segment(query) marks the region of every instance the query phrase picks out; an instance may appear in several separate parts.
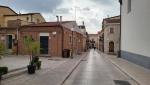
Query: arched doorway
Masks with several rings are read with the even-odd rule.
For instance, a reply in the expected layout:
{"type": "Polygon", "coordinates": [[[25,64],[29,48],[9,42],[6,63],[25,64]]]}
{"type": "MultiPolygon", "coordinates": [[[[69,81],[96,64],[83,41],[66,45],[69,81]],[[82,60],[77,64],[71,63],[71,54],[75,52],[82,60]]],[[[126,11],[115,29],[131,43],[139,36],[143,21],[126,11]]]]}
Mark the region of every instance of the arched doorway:
{"type": "Polygon", "coordinates": [[[109,52],[114,52],[114,43],[115,42],[111,41],[109,43],[109,52]]]}

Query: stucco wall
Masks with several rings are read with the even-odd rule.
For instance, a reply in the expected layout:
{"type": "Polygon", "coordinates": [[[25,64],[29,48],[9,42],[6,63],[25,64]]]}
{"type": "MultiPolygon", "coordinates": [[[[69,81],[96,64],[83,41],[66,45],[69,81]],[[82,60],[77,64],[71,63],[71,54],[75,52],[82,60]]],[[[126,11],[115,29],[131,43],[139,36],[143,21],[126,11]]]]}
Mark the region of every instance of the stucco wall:
{"type": "Polygon", "coordinates": [[[120,24],[116,23],[112,24],[108,24],[108,25],[104,30],[104,51],[105,53],[109,53],[109,42],[112,41],[114,42],[114,52],[116,55],[119,49],[119,40],[120,28],[120,24]],[[110,33],[110,28],[113,28],[114,29],[114,33],[110,33]]]}
{"type": "Polygon", "coordinates": [[[21,21],[21,25],[26,25],[31,24],[31,21],[35,23],[37,23],[45,22],[44,18],[38,14],[34,14],[33,16],[32,14],[32,21],[31,19],[31,15],[27,15],[15,16],[5,16],[5,27],[7,27],[7,22],[10,20],[15,20],[20,19],[21,21]],[[28,21],[27,19],[28,16],[28,21]],[[38,21],[39,19],[39,22],[38,21]]]}
{"type": "Polygon", "coordinates": [[[132,2],[131,8],[131,12],[129,13],[127,13],[127,1],[129,0],[123,0],[122,11],[122,30],[121,41],[122,39],[121,44],[121,50],[137,54],[150,57],[150,8],[149,10],[150,6],[150,0],[131,0],[132,2]]]}

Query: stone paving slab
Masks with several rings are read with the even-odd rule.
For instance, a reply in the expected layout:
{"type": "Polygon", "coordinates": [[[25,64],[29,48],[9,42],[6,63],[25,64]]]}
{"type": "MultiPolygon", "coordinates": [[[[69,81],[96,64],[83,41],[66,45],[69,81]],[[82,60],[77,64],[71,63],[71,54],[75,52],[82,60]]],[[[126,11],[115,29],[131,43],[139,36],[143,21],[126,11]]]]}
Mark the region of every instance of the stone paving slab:
{"type": "MultiPolygon", "coordinates": [[[[31,75],[30,75],[26,73],[12,78],[8,79],[2,81],[2,85],[61,85],[62,82],[63,84],[63,82],[70,73],[81,60],[84,56],[86,54],[81,55],[83,56],[75,56],[75,58],[71,59],[63,59],[59,61],[52,60],[45,60],[45,62],[47,61],[47,63],[42,64],[42,69],[37,71],[36,72],[35,74],[31,75]]],[[[44,62],[43,60],[42,62],[44,62]]]]}
{"type": "Polygon", "coordinates": [[[1,59],[0,60],[0,66],[7,66],[9,71],[10,71],[20,68],[26,67],[29,63],[29,56],[24,56],[18,55],[20,56],[12,55],[8,55],[6,56],[1,59]]]}
{"type": "Polygon", "coordinates": [[[115,65],[128,75],[133,79],[140,85],[150,85],[150,70],[149,70],[145,68],[135,64],[126,60],[121,58],[117,58],[117,56],[113,55],[108,55],[100,52],[100,54],[107,58],[108,59],[115,65]]]}

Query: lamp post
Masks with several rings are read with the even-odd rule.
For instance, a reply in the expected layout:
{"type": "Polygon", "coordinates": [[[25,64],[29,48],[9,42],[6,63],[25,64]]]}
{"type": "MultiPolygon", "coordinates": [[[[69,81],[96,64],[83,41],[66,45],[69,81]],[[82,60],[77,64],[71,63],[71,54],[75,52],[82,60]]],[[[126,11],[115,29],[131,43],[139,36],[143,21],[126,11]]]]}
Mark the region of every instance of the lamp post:
{"type": "Polygon", "coordinates": [[[72,34],[72,49],[71,54],[71,58],[73,58],[73,54],[74,52],[73,47],[74,49],[73,44],[73,39],[74,35],[73,37],[74,28],[71,28],[72,34]]]}

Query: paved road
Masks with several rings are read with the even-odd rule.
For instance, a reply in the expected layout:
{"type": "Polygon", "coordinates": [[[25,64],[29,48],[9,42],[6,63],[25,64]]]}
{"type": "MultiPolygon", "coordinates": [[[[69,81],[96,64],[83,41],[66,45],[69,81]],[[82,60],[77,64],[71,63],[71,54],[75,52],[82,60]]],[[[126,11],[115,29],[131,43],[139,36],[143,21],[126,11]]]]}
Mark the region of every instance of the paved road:
{"type": "Polygon", "coordinates": [[[16,76],[3,80],[2,79],[2,84],[0,85],[61,85],[61,83],[65,80],[68,75],[74,68],[79,62],[87,53],[83,53],[82,55],[78,55],[76,56],[72,59],[66,58],[67,59],[63,58],[58,59],[52,58],[40,58],[41,61],[42,59],[42,69],[36,71],[36,73],[32,75],[30,75],[26,73],[16,76]]]}
{"type": "Polygon", "coordinates": [[[137,84],[130,78],[123,73],[113,65],[105,58],[101,56],[98,52],[99,51],[94,50],[90,50],[90,51],[87,57],[85,58],[87,59],[82,60],[82,61],[78,67],[76,69],[66,81],[64,84],[64,85],[130,85],[128,84],[115,84],[114,81],[114,80],[118,80],[129,81],[130,84],[135,85],[137,84]]]}

